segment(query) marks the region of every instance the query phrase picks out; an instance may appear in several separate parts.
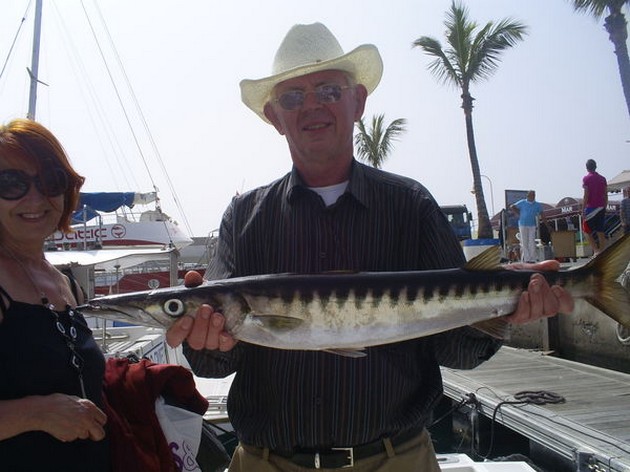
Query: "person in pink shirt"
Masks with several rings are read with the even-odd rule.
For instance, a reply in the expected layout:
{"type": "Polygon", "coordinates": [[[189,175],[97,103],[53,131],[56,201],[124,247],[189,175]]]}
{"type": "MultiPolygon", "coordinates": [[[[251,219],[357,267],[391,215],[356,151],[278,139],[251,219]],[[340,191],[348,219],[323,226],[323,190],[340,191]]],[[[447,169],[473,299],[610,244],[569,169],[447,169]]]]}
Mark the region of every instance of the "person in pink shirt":
{"type": "Polygon", "coordinates": [[[583,208],[584,228],[593,251],[595,256],[604,249],[606,241],[605,230],[605,214],[608,201],[607,184],[606,178],[596,172],[597,163],[592,159],[588,159],[586,163],[587,175],[583,177],[583,187],[584,191],[583,202],[583,208]]]}

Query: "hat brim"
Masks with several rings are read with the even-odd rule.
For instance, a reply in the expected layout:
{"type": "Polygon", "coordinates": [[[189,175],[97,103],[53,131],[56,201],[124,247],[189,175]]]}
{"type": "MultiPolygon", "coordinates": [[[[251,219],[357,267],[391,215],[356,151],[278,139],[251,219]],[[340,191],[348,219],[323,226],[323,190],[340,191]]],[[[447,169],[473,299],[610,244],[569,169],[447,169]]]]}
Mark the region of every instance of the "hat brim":
{"type": "Polygon", "coordinates": [[[265,121],[270,123],[264,114],[264,107],[269,100],[274,87],[279,83],[289,79],[325,70],[339,70],[347,72],[353,76],[357,84],[361,84],[365,86],[369,95],[375,89],[380,81],[383,70],[383,63],[377,48],[373,45],[368,44],[360,46],[346,54],[333,59],[316,63],[311,63],[293,68],[279,74],[256,80],[245,79],[240,82],[241,98],[245,104],[265,121]]]}

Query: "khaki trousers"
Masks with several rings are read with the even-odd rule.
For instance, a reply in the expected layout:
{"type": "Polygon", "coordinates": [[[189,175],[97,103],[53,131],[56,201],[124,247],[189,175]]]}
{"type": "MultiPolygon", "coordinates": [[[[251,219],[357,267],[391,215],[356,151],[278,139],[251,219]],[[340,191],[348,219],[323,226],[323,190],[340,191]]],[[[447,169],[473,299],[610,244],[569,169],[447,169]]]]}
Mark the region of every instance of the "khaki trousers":
{"type": "Polygon", "coordinates": [[[317,470],[325,472],[440,472],[434,449],[428,433],[425,429],[420,435],[400,445],[394,449],[388,439],[383,440],[385,449],[383,453],[378,454],[354,462],[354,467],[341,469],[315,469],[299,466],[280,456],[275,455],[267,449],[262,449],[240,444],[235,451],[228,472],[310,472],[317,470]]]}

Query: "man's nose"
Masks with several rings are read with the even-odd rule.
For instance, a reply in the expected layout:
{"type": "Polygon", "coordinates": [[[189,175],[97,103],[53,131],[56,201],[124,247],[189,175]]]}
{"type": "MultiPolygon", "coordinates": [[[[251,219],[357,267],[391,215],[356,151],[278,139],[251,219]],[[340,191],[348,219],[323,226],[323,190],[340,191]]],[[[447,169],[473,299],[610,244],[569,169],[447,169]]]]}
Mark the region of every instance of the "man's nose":
{"type": "Polygon", "coordinates": [[[317,94],[318,93],[314,90],[306,92],[305,91],[304,97],[304,101],[303,108],[316,108],[321,106],[321,104],[318,99],[317,94]]]}

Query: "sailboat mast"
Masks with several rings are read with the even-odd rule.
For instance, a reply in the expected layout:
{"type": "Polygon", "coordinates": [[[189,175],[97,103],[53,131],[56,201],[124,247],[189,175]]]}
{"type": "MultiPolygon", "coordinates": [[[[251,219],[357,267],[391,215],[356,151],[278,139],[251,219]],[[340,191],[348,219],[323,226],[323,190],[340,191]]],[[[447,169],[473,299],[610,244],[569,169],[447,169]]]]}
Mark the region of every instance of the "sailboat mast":
{"type": "Polygon", "coordinates": [[[27,118],[34,120],[36,112],[38,78],[39,60],[39,56],[41,33],[42,3],[42,0],[36,0],[35,18],[33,42],[31,69],[29,70],[30,80],[29,106],[27,116],[27,118]]]}

